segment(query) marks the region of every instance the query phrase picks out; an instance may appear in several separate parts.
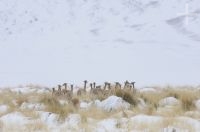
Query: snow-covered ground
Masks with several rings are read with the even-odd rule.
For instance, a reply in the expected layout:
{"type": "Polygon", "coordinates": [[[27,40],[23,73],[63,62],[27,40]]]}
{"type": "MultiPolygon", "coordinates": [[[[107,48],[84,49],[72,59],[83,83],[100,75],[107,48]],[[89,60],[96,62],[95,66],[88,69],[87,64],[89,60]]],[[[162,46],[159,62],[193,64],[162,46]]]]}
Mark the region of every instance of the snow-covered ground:
{"type": "Polygon", "coordinates": [[[200,66],[200,29],[200,0],[108,0],[42,0],[0,0],[0,86],[11,86],[21,84],[34,83],[47,85],[51,86],[55,84],[67,81],[68,82],[79,84],[85,79],[94,80],[100,83],[107,80],[113,81],[132,80],[136,81],[138,86],[151,85],[158,84],[162,85],[169,84],[184,85],[186,84],[195,85],[199,84],[200,66]],[[179,14],[185,12],[185,5],[188,4],[190,14],[187,25],[185,16],[179,14]]]}
{"type": "MultiPolygon", "coordinates": [[[[146,91],[143,93],[138,90],[138,94],[134,95],[138,100],[137,105],[133,106],[121,98],[114,95],[112,95],[102,100],[103,101],[90,99],[86,101],[83,98],[79,97],[81,106],[71,111],[68,111],[69,107],[73,107],[68,100],[60,100],[60,105],[52,103],[50,102],[54,100],[50,92],[45,91],[44,88],[32,88],[24,87],[20,88],[0,89],[0,131],[17,131],[21,132],[26,131],[53,131],[51,132],[77,131],[81,132],[88,131],[100,132],[113,131],[119,132],[123,131],[140,132],[158,131],[167,132],[198,132],[200,129],[200,104],[199,106],[200,98],[200,91],[195,91],[192,89],[178,89],[181,90],[188,90],[187,93],[194,92],[193,95],[197,97],[192,100],[194,107],[183,110],[182,98],[191,98],[186,95],[182,97],[180,95],[176,95],[181,98],[166,96],[166,91],[162,90],[158,91],[146,91]],[[151,105],[156,92],[164,97],[158,100],[157,108],[151,105]],[[151,96],[150,100],[144,101],[145,95],[150,94],[151,96]],[[41,102],[41,99],[47,95],[46,101],[41,102]],[[13,104],[13,100],[17,100],[18,105],[13,104]],[[66,111],[70,113],[66,115],[62,114],[66,111]],[[54,112],[51,111],[47,108],[53,108],[54,112]],[[43,89],[43,93],[36,91],[43,89]],[[59,113],[59,109],[63,109],[62,113],[59,113]],[[20,94],[18,90],[18,89],[20,89],[20,94]],[[139,96],[140,93],[143,96],[139,96]],[[37,97],[37,100],[33,99],[37,97]]],[[[169,93],[173,93],[175,91],[168,91],[169,93]]]]}

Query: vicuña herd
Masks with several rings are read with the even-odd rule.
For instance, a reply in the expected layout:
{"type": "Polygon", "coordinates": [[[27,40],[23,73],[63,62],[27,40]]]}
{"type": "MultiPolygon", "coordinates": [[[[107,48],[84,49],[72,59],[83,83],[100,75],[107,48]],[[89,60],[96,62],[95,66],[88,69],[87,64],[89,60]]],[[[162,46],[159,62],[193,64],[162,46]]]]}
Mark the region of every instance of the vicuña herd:
{"type": "MultiPolygon", "coordinates": [[[[115,94],[116,90],[121,90],[121,89],[125,91],[135,92],[135,82],[131,82],[125,81],[123,87],[122,86],[119,82],[115,82],[114,84],[108,83],[110,82],[105,82],[103,86],[99,85],[95,85],[97,84],[94,82],[89,84],[90,89],[91,90],[87,90],[88,87],[88,81],[86,80],[85,79],[83,88],[79,88],[77,91],[77,96],[87,95],[87,91],[88,91],[89,94],[93,96],[109,96],[115,94]]],[[[71,100],[74,94],[75,94],[73,90],[74,90],[74,86],[73,84],[65,83],[62,85],[58,85],[57,88],[59,90],[56,90],[54,86],[54,88],[52,88],[52,95],[56,97],[63,97],[69,100],[71,100]],[[69,89],[70,86],[70,91],[69,89]]]]}

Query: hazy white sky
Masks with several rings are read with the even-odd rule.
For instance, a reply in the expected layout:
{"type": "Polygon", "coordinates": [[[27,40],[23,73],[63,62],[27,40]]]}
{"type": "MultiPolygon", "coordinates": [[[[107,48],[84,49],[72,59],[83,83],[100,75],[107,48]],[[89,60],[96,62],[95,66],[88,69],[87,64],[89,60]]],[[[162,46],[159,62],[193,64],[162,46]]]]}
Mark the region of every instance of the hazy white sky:
{"type": "Polygon", "coordinates": [[[118,81],[122,82],[126,80],[136,81],[138,86],[157,84],[163,85],[168,84],[186,85],[185,84],[195,85],[199,84],[200,66],[200,34],[199,30],[200,20],[200,1],[194,0],[189,2],[190,11],[196,14],[189,19],[189,25],[184,24],[185,20],[185,16],[177,16],[177,12],[184,12],[186,0],[181,1],[175,0],[151,1],[137,0],[132,2],[119,0],[115,1],[98,0],[96,1],[70,1],[60,0],[62,1],[46,0],[42,1],[28,0],[14,1],[2,0],[0,6],[0,86],[11,86],[19,84],[36,83],[50,86],[65,82],[69,82],[79,84],[86,79],[100,83],[107,81],[118,81]]]}

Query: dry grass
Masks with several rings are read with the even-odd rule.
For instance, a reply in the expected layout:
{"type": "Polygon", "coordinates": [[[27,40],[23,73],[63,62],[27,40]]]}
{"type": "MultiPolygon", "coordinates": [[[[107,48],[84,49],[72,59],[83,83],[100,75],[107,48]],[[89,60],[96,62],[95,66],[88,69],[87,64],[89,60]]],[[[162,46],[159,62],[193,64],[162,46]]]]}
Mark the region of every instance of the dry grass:
{"type": "Polygon", "coordinates": [[[73,98],[71,101],[72,105],[76,108],[78,109],[80,106],[80,102],[78,98],[73,98]]]}
{"type": "Polygon", "coordinates": [[[186,87],[178,87],[176,88],[172,87],[170,88],[162,90],[167,93],[165,94],[169,96],[170,96],[170,95],[178,99],[182,102],[182,106],[183,110],[187,111],[192,110],[196,109],[195,108],[194,103],[195,100],[200,99],[200,91],[197,90],[197,89],[189,87],[190,88],[186,87]]]}
{"type": "Polygon", "coordinates": [[[166,128],[170,126],[174,126],[172,127],[178,128],[183,131],[184,130],[186,130],[190,132],[195,132],[195,131],[193,127],[194,126],[190,126],[192,125],[188,123],[183,120],[184,121],[179,120],[175,118],[164,118],[161,125],[160,126],[160,127],[165,128],[166,128]]]}
{"type": "Polygon", "coordinates": [[[92,107],[87,110],[85,110],[79,111],[79,113],[81,116],[83,120],[88,118],[99,119],[97,120],[105,119],[109,117],[110,117],[111,113],[109,113],[95,107],[92,107]]]}
{"type": "MultiPolygon", "coordinates": [[[[189,87],[171,87],[169,86],[162,89],[161,89],[157,92],[148,92],[140,93],[136,96],[142,98],[149,106],[154,107],[153,109],[157,110],[158,106],[160,100],[167,97],[174,97],[179,100],[181,101],[182,109],[178,108],[179,113],[176,114],[179,114],[180,112],[194,110],[195,108],[194,101],[198,99],[200,99],[200,92],[196,89],[189,87]]],[[[177,110],[176,108],[175,110],[177,110]]]]}
{"type": "Polygon", "coordinates": [[[150,106],[152,110],[153,109],[157,109],[158,107],[159,101],[165,97],[166,97],[165,94],[166,93],[154,92],[147,92],[143,93],[140,93],[138,96],[144,100],[146,104],[150,106]]]}
{"type": "Polygon", "coordinates": [[[179,120],[176,118],[172,118],[174,117],[168,118],[169,117],[165,118],[165,116],[161,121],[151,122],[148,123],[144,121],[140,122],[135,122],[129,123],[129,127],[128,125],[129,130],[133,130],[134,128],[134,130],[145,131],[151,132],[164,131],[173,130],[171,129],[167,129],[170,127],[174,128],[178,128],[178,130],[182,131],[195,132],[195,130],[192,125],[184,121],[179,120]]]}
{"type": "Polygon", "coordinates": [[[122,98],[124,100],[134,106],[136,106],[138,102],[136,96],[132,93],[130,91],[126,91],[121,89],[120,89],[116,90],[116,91],[115,95],[122,98]]]}
{"type": "Polygon", "coordinates": [[[76,109],[72,104],[62,104],[64,105],[60,104],[60,103],[56,97],[50,96],[45,96],[41,98],[40,103],[43,103],[46,107],[45,111],[46,109],[46,111],[54,113],[59,115],[60,119],[63,119],[67,117],[69,113],[73,113],[76,109]]]}
{"type": "Polygon", "coordinates": [[[42,123],[44,122],[39,121],[35,121],[35,122],[27,124],[26,123],[25,130],[26,131],[32,132],[35,131],[40,131],[47,132],[48,130],[46,124],[42,123]]]}
{"type": "Polygon", "coordinates": [[[136,122],[129,124],[129,130],[137,130],[145,132],[153,132],[162,131],[162,127],[160,127],[161,125],[161,123],[155,122],[150,123],[140,122],[136,122]]]}
{"type": "MultiPolygon", "coordinates": [[[[136,129],[137,130],[145,130],[146,127],[150,131],[158,131],[169,126],[172,126],[185,129],[192,131],[194,130],[190,125],[183,121],[177,120],[173,117],[182,116],[188,111],[195,111],[196,109],[194,103],[197,99],[200,99],[200,91],[190,87],[172,87],[168,86],[168,87],[163,88],[156,92],[146,92],[142,93],[136,92],[138,93],[129,92],[122,90],[117,90],[115,93],[116,96],[121,97],[132,105],[131,109],[128,110],[133,113],[131,113],[131,117],[138,114],[154,115],[158,115],[164,117],[164,120],[161,122],[153,124],[138,123],[136,122],[133,127],[130,123],[128,126],[128,130],[136,129]],[[167,107],[159,107],[159,101],[166,97],[174,97],[181,102],[181,106],[167,107]],[[138,108],[138,98],[142,98],[145,102],[147,106],[143,109],[138,108]]],[[[94,106],[92,106],[85,110],[80,109],[79,104],[80,106],[80,100],[83,101],[90,102],[94,100],[94,99],[98,99],[102,100],[107,97],[99,95],[100,96],[93,97],[88,93],[79,97],[79,96],[74,95],[71,101],[64,100],[67,102],[61,105],[59,98],[53,97],[50,92],[48,93],[41,94],[33,92],[33,93],[22,94],[18,93],[5,89],[0,92],[0,104],[3,104],[9,106],[8,111],[0,115],[1,116],[14,111],[18,111],[27,117],[32,117],[30,118],[37,121],[26,125],[25,128],[19,129],[22,131],[48,131],[47,126],[43,123],[37,120],[39,117],[35,111],[24,109],[20,109],[20,107],[24,102],[31,103],[36,103],[40,104],[40,103],[45,105],[45,111],[54,113],[59,115],[61,120],[65,119],[70,113],[76,113],[80,114],[81,118],[81,122],[80,126],[83,130],[90,131],[94,129],[92,126],[88,125],[89,121],[87,120],[90,118],[98,121],[101,120],[111,118],[118,114],[118,113],[122,111],[111,112],[107,112],[100,109],[94,106]]],[[[4,127],[4,123],[0,121],[0,131],[4,127]]],[[[8,128],[5,126],[6,131],[12,131],[16,129],[8,128]]],[[[129,118],[130,116],[119,116],[120,118],[124,117],[129,118]]],[[[121,128],[121,124],[117,124],[117,127],[121,128]]],[[[194,117],[198,120],[200,118],[194,117]]],[[[193,118],[193,115],[189,116],[193,118]]],[[[29,86],[32,87],[37,87],[35,86],[29,86]]],[[[123,112],[126,114],[128,112],[123,112]]]]}
{"type": "Polygon", "coordinates": [[[182,108],[183,107],[177,106],[171,106],[169,107],[163,107],[156,109],[158,110],[153,113],[156,115],[157,115],[165,117],[173,117],[180,116],[184,114],[184,112],[182,108]]]}
{"type": "Polygon", "coordinates": [[[29,117],[31,119],[38,119],[39,117],[38,113],[36,111],[32,110],[19,110],[19,112],[23,114],[25,117],[29,117]]]}

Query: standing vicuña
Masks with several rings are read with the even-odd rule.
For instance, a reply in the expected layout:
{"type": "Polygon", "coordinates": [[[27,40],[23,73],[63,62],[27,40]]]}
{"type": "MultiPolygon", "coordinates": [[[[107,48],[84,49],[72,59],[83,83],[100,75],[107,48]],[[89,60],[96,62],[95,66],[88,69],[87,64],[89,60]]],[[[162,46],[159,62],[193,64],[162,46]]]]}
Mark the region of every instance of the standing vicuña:
{"type": "Polygon", "coordinates": [[[86,79],[84,82],[84,88],[82,89],[80,89],[77,91],[77,95],[80,96],[84,94],[86,94],[87,81],[86,79]]]}

